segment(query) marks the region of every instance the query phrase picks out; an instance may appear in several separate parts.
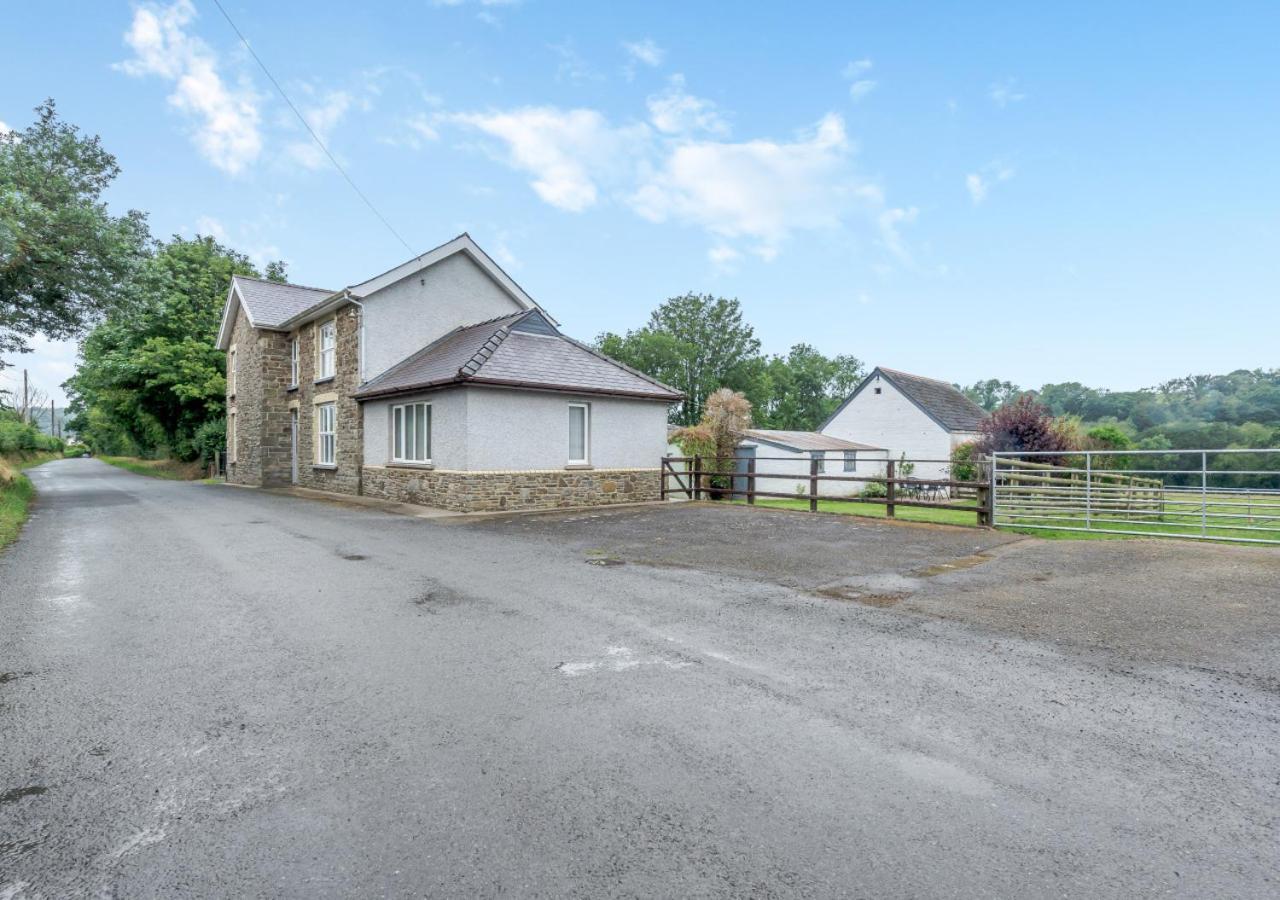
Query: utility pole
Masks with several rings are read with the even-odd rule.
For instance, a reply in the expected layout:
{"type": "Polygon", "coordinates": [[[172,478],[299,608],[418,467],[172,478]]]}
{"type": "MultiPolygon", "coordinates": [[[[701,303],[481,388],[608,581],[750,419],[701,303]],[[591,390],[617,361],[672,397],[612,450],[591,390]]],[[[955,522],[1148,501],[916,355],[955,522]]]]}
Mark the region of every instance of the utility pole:
{"type": "Polygon", "coordinates": [[[54,400],[50,399],[50,435],[56,438],[57,436],[54,400]]]}
{"type": "Polygon", "coordinates": [[[24,368],[23,373],[23,396],[22,419],[25,424],[30,424],[29,396],[28,377],[28,370],[24,368]]]}

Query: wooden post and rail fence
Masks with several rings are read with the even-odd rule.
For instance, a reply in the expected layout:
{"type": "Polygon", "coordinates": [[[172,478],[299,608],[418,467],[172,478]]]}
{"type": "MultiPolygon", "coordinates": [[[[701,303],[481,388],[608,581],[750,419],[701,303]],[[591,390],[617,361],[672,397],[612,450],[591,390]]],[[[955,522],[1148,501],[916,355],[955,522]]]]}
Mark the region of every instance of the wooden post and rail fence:
{"type": "Polygon", "coordinates": [[[952,464],[947,460],[885,460],[883,475],[825,474],[820,459],[809,459],[807,475],[757,471],[757,462],[774,460],[802,462],[793,457],[692,457],[664,457],[661,466],[661,499],[682,495],[688,499],[743,500],[753,506],[758,498],[797,500],[807,500],[809,512],[818,512],[820,502],[883,504],[887,517],[895,518],[898,507],[914,507],[972,512],[979,526],[991,523],[990,486],[987,481],[904,476],[899,473],[903,464],[952,464]],[[845,496],[821,494],[822,483],[876,485],[884,486],[883,496],[868,496],[860,492],[845,496]],[[794,492],[761,489],[759,481],[790,481],[807,484],[807,490],[794,492]],[[976,492],[977,504],[945,502],[960,492],[976,492]],[[923,499],[924,492],[947,495],[944,501],[923,499]]]}

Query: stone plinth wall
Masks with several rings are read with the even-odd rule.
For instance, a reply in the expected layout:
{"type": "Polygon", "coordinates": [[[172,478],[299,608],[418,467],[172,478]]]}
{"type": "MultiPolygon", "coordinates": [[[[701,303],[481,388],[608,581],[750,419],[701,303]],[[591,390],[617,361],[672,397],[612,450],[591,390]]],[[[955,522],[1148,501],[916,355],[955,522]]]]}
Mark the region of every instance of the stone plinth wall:
{"type": "Polygon", "coordinates": [[[393,467],[364,466],[363,471],[363,494],[368,496],[458,511],[513,511],[583,507],[660,500],[659,469],[567,470],[491,472],[471,472],[393,467]]]}

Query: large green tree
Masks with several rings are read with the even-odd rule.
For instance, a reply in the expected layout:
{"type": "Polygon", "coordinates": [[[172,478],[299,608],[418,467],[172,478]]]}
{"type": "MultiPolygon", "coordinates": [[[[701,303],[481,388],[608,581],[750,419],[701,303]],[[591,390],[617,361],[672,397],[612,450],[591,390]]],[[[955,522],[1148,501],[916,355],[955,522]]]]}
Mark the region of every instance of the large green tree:
{"type": "MultiPolygon", "coordinates": [[[[78,371],[66,384],[77,419],[71,424],[91,440],[126,437],[141,451],[165,449],[181,459],[194,457],[196,431],[207,422],[221,420],[224,411],[225,355],[214,346],[230,278],[233,274],[256,275],[260,273],[247,257],[206,236],[188,240],[176,236],[144,263],[132,288],[130,302],[93,330],[83,343],[78,371]]],[[[283,265],[268,266],[269,273],[283,281],[283,265]]]]}
{"type": "Polygon", "coordinates": [[[803,431],[816,430],[854,389],[863,375],[863,362],[851,355],[825,356],[809,344],[794,345],[786,356],[774,356],[767,362],[768,398],[762,408],[757,406],[756,419],[763,427],[803,431]]]}
{"type": "Polygon", "coordinates": [[[125,300],[132,278],[145,253],[148,236],[144,214],[134,211],[115,218],[100,197],[120,171],[115,158],[102,147],[99,138],[81,135],[76,127],[59,120],[52,99],[36,109],[37,120],[24,130],[0,133],[0,352],[26,352],[29,338],[38,333],[57,340],[77,335],[125,300]]]}
{"type": "Polygon", "coordinates": [[[601,351],[682,391],[685,396],[672,417],[677,424],[692,425],[700,420],[706,398],[718,388],[726,387],[743,392],[755,403],[762,372],[758,341],[751,326],[745,323],[738,300],[691,293],[666,300],[655,310],[644,327],[621,335],[606,333],[597,337],[597,345],[601,351]]]}

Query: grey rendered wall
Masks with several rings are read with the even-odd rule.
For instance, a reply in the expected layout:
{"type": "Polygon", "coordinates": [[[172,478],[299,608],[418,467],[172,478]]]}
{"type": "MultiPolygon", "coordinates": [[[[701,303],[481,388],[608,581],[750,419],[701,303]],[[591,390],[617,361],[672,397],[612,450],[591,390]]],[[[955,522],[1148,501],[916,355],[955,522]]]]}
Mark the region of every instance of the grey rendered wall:
{"type": "Polygon", "coordinates": [[[590,464],[596,468],[658,468],[666,450],[667,403],[661,402],[467,387],[467,468],[472,471],[505,470],[543,470],[564,468],[568,461],[568,403],[585,401],[591,407],[590,464]]]}
{"type": "Polygon", "coordinates": [[[461,389],[449,389],[431,393],[386,400],[368,401],[364,403],[364,459],[367,466],[386,466],[390,458],[390,409],[393,405],[410,402],[426,401],[432,403],[432,464],[440,469],[467,470],[466,442],[467,420],[466,390],[461,389]]]}
{"type": "Polygon", "coordinates": [[[460,325],[469,324],[519,311],[522,307],[504,291],[464,253],[458,253],[419,273],[415,274],[365,298],[365,381],[370,379],[460,325]]]}

